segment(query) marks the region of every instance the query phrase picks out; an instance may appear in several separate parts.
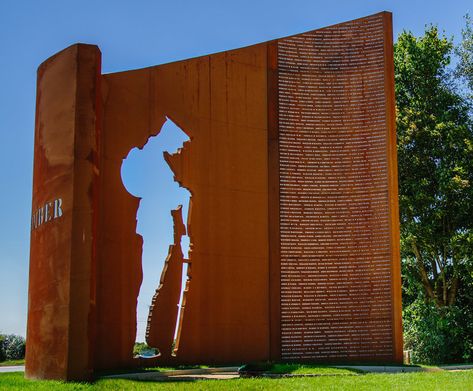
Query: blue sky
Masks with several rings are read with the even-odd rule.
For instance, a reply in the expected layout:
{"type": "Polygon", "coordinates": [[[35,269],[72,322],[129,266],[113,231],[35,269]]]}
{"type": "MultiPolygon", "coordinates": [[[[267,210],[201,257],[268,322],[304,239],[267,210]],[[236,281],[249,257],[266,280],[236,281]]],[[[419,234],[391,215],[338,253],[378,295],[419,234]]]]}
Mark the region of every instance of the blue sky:
{"type": "MultiPolygon", "coordinates": [[[[56,52],[76,42],[97,44],[103,53],[103,73],[144,67],[248,45],[309,30],[387,10],[394,12],[394,32],[395,38],[404,28],[421,35],[426,24],[435,23],[449,35],[459,38],[464,14],[473,12],[473,0],[442,1],[438,0],[383,1],[367,0],[337,0],[325,1],[313,0],[189,1],[176,0],[134,1],[0,0],[0,145],[2,149],[0,156],[0,204],[2,208],[0,223],[0,333],[15,333],[24,335],[26,328],[27,292],[33,151],[36,70],[38,65],[56,52]]],[[[169,135],[158,136],[155,147],[152,141],[143,152],[160,157],[162,148],[173,151],[183,140],[170,130],[169,135]]],[[[156,259],[164,259],[169,242],[170,216],[160,227],[163,233],[155,243],[156,259]]],[[[178,191],[151,192],[151,203],[164,205],[167,215],[178,191]]],[[[140,183],[145,184],[144,172],[131,159],[127,173],[139,192],[140,183]]],[[[156,219],[144,219],[142,223],[144,231],[156,223],[156,219]]],[[[166,167],[162,166],[159,172],[166,176],[166,167]]],[[[158,261],[155,268],[158,279],[160,270],[158,261]]],[[[146,288],[153,290],[155,286],[151,283],[146,288]]],[[[152,161],[143,155],[146,163],[152,161]]]]}

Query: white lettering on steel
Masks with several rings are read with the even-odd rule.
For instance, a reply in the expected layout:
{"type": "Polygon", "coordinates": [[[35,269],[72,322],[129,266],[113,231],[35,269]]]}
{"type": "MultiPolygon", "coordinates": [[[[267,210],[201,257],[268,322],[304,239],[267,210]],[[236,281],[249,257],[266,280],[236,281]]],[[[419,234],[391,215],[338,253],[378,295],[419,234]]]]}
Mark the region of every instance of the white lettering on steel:
{"type": "Polygon", "coordinates": [[[34,211],[32,215],[31,224],[31,229],[33,230],[37,228],[43,224],[53,220],[59,218],[63,215],[62,204],[62,199],[58,198],[53,201],[47,202],[42,206],[34,211]]]}

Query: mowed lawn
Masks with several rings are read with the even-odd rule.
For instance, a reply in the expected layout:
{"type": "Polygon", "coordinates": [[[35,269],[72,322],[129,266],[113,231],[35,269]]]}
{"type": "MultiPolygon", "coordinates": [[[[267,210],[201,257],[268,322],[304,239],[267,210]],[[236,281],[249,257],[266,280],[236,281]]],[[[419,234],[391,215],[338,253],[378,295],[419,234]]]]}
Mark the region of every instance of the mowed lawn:
{"type": "Polygon", "coordinates": [[[187,390],[303,390],[311,389],[320,390],[418,390],[426,391],[435,390],[473,390],[473,370],[455,372],[451,371],[389,374],[363,374],[352,376],[326,376],[299,378],[267,379],[202,380],[194,381],[152,382],[110,379],[99,380],[92,384],[76,383],[64,383],[53,381],[39,381],[25,380],[22,373],[10,373],[0,374],[0,390],[33,390],[37,391],[48,390],[170,390],[178,389],[187,390]]]}
{"type": "Polygon", "coordinates": [[[0,363],[0,367],[7,366],[18,366],[23,365],[25,364],[25,360],[23,359],[19,360],[13,360],[1,361],[0,363]]]}

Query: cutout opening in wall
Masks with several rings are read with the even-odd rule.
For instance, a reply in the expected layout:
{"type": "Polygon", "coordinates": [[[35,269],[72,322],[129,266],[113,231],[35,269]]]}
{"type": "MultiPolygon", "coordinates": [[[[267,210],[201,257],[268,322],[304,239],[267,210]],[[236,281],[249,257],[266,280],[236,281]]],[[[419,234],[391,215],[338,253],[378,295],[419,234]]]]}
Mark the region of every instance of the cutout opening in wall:
{"type": "MultiPolygon", "coordinates": [[[[143,277],[137,303],[137,326],[136,343],[145,343],[147,331],[150,308],[159,288],[163,286],[163,278],[167,269],[167,263],[173,247],[178,245],[180,249],[173,250],[182,252],[182,262],[181,285],[175,305],[180,307],[187,276],[187,264],[189,257],[190,241],[187,230],[188,213],[191,193],[187,189],[180,186],[174,179],[174,174],[163,155],[172,154],[178,152],[186,141],[190,141],[189,137],[175,124],[168,117],[157,136],[150,137],[142,149],[136,148],[132,149],[122,163],[121,172],[122,182],[129,193],[140,198],[140,202],[137,214],[137,233],[143,237],[142,263],[143,277]],[[176,243],[176,222],[182,217],[183,228],[178,241],[176,243]],[[178,208],[180,216],[177,221],[174,214],[178,208]]],[[[164,348],[174,353],[181,308],[177,308],[177,315],[171,320],[175,325],[172,331],[173,342],[171,346],[164,348]]],[[[163,347],[141,345],[146,348],[140,357],[156,358],[163,347]]]]}

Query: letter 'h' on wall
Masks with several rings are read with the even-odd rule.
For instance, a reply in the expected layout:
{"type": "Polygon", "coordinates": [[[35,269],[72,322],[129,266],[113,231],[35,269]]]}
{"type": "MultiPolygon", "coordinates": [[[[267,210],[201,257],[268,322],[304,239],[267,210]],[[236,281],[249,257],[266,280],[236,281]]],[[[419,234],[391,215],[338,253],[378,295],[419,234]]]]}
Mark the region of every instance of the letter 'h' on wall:
{"type": "Polygon", "coordinates": [[[79,380],[92,379],[96,370],[141,366],[192,364],[235,364],[264,360],[331,362],[402,362],[401,304],[393,57],[391,13],[383,12],[360,19],[243,48],[149,68],[101,75],[101,53],[95,45],[75,44],[43,62],[38,71],[26,366],[27,378],[79,380]],[[136,331],[136,304],[142,278],[141,258],[142,238],[136,232],[136,215],[140,200],[125,190],[120,177],[121,163],[132,148],[143,147],[149,138],[157,134],[167,118],[179,126],[191,139],[177,153],[165,156],[177,182],[191,193],[188,220],[183,222],[179,210],[173,211],[176,240],[186,233],[191,240],[189,259],[184,259],[177,246],[168,259],[148,317],[147,342],[162,353],[150,359],[132,357],[136,331]],[[189,264],[179,320],[168,318],[181,290],[181,272],[184,262],[189,264]]]}

